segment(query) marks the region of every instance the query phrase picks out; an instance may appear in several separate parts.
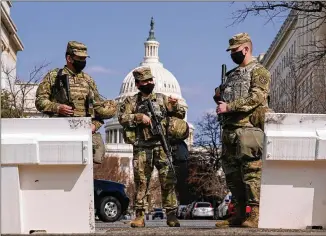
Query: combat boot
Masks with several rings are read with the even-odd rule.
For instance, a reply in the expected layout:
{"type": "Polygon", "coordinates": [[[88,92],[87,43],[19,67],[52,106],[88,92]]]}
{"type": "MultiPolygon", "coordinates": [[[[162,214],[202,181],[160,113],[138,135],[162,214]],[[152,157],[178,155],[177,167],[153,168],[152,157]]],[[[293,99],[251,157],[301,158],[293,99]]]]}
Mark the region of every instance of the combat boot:
{"type": "Polygon", "coordinates": [[[176,215],[176,209],[172,209],[174,210],[168,210],[166,211],[167,217],[167,225],[171,227],[180,227],[180,223],[177,218],[176,215]]]}
{"type": "Polygon", "coordinates": [[[245,209],[243,206],[243,205],[238,204],[236,205],[235,206],[235,214],[228,218],[228,219],[220,221],[217,221],[215,225],[217,228],[232,227],[240,227],[241,225],[245,220],[245,209]]]}
{"type": "Polygon", "coordinates": [[[217,228],[230,227],[240,227],[242,223],[244,220],[245,219],[237,216],[238,215],[234,215],[225,220],[217,221],[215,225],[217,228]]]}
{"type": "Polygon", "coordinates": [[[252,228],[258,228],[259,214],[259,207],[257,206],[253,206],[252,205],[251,210],[249,217],[243,222],[241,226],[243,227],[252,228]]]}
{"type": "Polygon", "coordinates": [[[144,215],[145,211],[142,209],[137,209],[136,212],[136,218],[130,222],[131,227],[135,228],[136,227],[145,227],[145,222],[144,215]]]}

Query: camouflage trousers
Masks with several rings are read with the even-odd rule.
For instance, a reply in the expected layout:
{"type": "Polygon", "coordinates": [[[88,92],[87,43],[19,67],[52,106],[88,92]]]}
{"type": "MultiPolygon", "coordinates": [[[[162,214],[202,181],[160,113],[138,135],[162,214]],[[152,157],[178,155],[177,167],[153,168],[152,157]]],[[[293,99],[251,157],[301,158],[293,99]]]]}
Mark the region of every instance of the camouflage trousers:
{"type": "Polygon", "coordinates": [[[177,208],[177,200],[175,190],[175,185],[173,181],[173,173],[170,169],[167,163],[167,157],[162,147],[161,146],[151,147],[137,147],[133,146],[133,163],[134,179],[136,191],[135,202],[135,209],[145,209],[147,195],[149,192],[149,186],[152,173],[155,166],[158,171],[161,188],[161,195],[163,207],[168,210],[177,208]]]}
{"type": "Polygon", "coordinates": [[[221,158],[222,162],[222,167],[226,177],[226,182],[233,196],[235,203],[243,205],[259,206],[260,195],[261,175],[262,162],[261,160],[264,138],[264,134],[262,130],[258,128],[242,127],[244,128],[238,128],[232,129],[224,128],[222,135],[222,154],[221,158]]]}
{"type": "Polygon", "coordinates": [[[103,140],[101,134],[98,132],[97,132],[92,135],[93,154],[93,163],[97,164],[101,164],[104,156],[105,154],[105,148],[103,140]]]}

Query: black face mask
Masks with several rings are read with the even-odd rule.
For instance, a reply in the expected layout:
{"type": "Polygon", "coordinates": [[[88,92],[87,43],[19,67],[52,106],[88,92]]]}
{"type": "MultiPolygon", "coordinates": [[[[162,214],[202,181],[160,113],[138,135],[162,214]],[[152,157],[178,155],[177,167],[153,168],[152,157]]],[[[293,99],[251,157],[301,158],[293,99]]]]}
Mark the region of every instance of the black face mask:
{"type": "Polygon", "coordinates": [[[85,68],[86,64],[86,59],[85,61],[81,61],[75,60],[74,61],[72,64],[77,74],[78,73],[79,73],[85,68]]]}
{"type": "Polygon", "coordinates": [[[244,61],[245,57],[245,55],[241,52],[243,51],[236,51],[238,52],[231,53],[231,57],[234,63],[238,64],[239,65],[244,61]]]}
{"type": "Polygon", "coordinates": [[[151,83],[144,85],[140,85],[138,89],[143,93],[148,95],[148,94],[152,93],[153,90],[155,86],[155,84],[152,84],[151,83]]]}

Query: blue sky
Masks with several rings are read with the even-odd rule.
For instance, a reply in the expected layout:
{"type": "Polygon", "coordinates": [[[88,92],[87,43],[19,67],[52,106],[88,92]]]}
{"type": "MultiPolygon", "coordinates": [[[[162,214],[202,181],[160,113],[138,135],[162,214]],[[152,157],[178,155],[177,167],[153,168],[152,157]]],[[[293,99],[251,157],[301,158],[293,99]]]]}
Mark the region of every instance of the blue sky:
{"type": "Polygon", "coordinates": [[[114,98],[118,96],[121,83],[128,72],[139,65],[144,55],[144,42],[148,35],[150,19],[153,15],[155,22],[155,35],[160,44],[159,52],[160,60],[168,70],[172,72],[179,81],[183,95],[189,107],[188,121],[195,122],[207,111],[216,107],[212,98],[215,87],[219,85],[221,73],[221,64],[226,63],[229,70],[235,66],[230,58],[229,54],[226,50],[230,36],[240,32],[248,32],[252,38],[254,45],[254,55],[265,52],[273,40],[280,27],[282,20],[273,23],[265,24],[265,19],[258,17],[250,17],[245,22],[235,26],[227,27],[231,22],[232,13],[246,3],[240,2],[232,5],[228,2],[97,2],[14,2],[11,11],[11,15],[18,29],[18,34],[26,48],[18,54],[17,74],[21,77],[27,77],[32,68],[44,60],[51,62],[51,67],[62,67],[65,62],[64,56],[67,43],[70,39],[83,42],[87,45],[91,57],[88,61],[87,69],[95,80],[101,94],[108,98],[114,98]]]}

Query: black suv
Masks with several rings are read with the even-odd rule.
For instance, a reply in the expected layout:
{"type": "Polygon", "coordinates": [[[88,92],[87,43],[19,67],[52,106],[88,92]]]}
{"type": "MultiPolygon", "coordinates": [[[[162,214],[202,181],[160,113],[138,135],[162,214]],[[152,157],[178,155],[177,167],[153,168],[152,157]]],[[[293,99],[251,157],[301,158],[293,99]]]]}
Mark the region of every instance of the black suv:
{"type": "Polygon", "coordinates": [[[101,221],[106,222],[113,222],[118,220],[121,216],[125,214],[128,208],[129,204],[129,199],[125,191],[125,185],[123,184],[108,180],[94,179],[94,193],[95,213],[101,221]]]}

